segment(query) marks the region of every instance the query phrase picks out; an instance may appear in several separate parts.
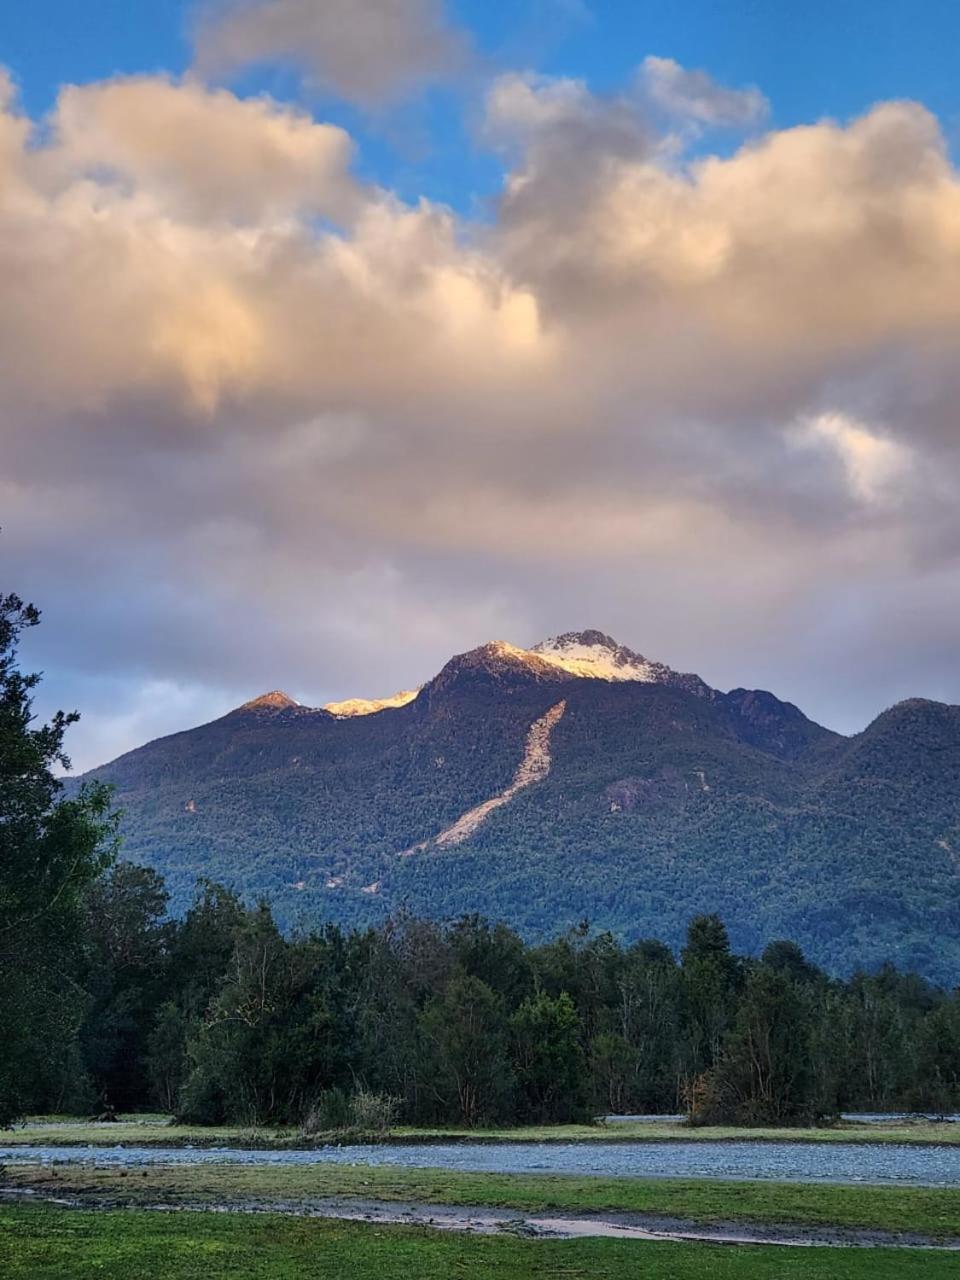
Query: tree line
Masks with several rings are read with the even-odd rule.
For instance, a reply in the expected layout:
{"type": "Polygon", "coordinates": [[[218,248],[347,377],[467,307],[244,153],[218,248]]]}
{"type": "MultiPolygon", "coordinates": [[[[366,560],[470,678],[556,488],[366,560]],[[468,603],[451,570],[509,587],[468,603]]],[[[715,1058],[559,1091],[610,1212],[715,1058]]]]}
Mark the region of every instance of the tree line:
{"type": "Polygon", "coordinates": [[[87,894],[87,940],[82,981],[88,1004],[78,1035],[79,1084],[118,1109],[160,1108],[194,1122],[306,1124],[322,1129],[351,1124],[357,1108],[412,1124],[537,1124],[584,1120],[603,1113],[687,1112],[698,1123],[791,1124],[829,1119],[845,1109],[953,1111],[960,1103],[960,1000],[892,967],[837,982],[807,962],[795,944],[775,941],[756,959],[733,955],[723,923],[713,915],[692,920],[680,958],[656,940],[623,947],[609,934],[594,935],[585,925],[545,945],[528,947],[510,928],[471,916],[446,925],[405,917],[361,932],[331,926],[285,938],[265,903],[250,909],[224,887],[203,883],[182,922],[167,919],[162,881],[153,871],[121,863],[96,882],[87,894]]]}
{"type": "Polygon", "coordinates": [[[826,1120],[847,1109],[952,1111],[960,1107],[960,991],[947,992],[890,965],[840,981],[812,965],[791,941],[772,942],[758,959],[734,954],[721,919],[705,914],[691,921],[679,957],[656,939],[627,945],[584,924],[549,943],[529,946],[507,926],[471,916],[444,925],[401,915],[376,928],[347,931],[332,925],[291,935],[281,932],[267,903],[250,907],[227,887],[203,881],[183,918],[171,919],[163,879],[154,871],[119,861],[108,793],[96,786],[66,800],[53,773],[71,716],[34,728],[30,700],[37,679],[16,669],[17,638],[38,620],[33,608],[13,596],[0,599],[0,1121],[35,1112],[101,1113],[158,1108],[197,1123],[291,1124],[310,1130],[377,1128],[390,1123],[479,1125],[576,1121],[607,1113],[686,1112],[693,1123],[792,1124],[826,1120]]]}

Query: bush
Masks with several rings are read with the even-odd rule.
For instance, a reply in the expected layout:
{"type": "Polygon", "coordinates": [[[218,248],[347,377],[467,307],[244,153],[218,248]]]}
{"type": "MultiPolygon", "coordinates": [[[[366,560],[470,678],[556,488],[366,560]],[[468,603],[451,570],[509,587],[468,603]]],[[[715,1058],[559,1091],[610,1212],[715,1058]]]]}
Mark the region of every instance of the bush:
{"type": "Polygon", "coordinates": [[[710,1072],[702,1072],[685,1083],[682,1087],[682,1097],[686,1112],[687,1124],[692,1127],[698,1127],[729,1123],[730,1118],[724,1109],[723,1102],[714,1074],[710,1072]]]}
{"type": "Polygon", "coordinates": [[[399,1111],[400,1100],[393,1096],[377,1093],[361,1088],[350,1100],[354,1127],[369,1132],[385,1132],[395,1125],[399,1111]]]}
{"type": "Polygon", "coordinates": [[[301,1124],[301,1132],[306,1135],[340,1131],[385,1132],[395,1124],[401,1100],[384,1094],[380,1094],[361,1088],[351,1096],[343,1090],[335,1087],[322,1091],[306,1113],[301,1124]]]}
{"type": "Polygon", "coordinates": [[[306,1112],[301,1123],[301,1131],[305,1134],[311,1134],[346,1129],[351,1127],[351,1109],[349,1097],[341,1088],[333,1087],[322,1091],[306,1112]]]}

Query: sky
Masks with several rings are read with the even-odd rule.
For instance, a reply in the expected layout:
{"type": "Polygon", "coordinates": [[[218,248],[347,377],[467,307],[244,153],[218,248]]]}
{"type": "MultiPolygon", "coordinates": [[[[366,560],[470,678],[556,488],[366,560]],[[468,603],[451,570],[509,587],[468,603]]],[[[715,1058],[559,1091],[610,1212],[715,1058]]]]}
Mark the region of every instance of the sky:
{"type": "Polygon", "coordinates": [[[0,587],[37,602],[45,621],[24,643],[24,662],[46,673],[37,710],[80,709],[68,746],[79,770],[280,686],[305,703],[387,694],[429,679],[449,656],[496,637],[526,646],[559,631],[593,628],[719,687],[768,687],[829,727],[856,733],[887,705],[910,695],[960,702],[960,461],[955,410],[960,372],[960,85],[954,73],[960,10],[941,0],[812,0],[801,6],[746,0],[459,0],[152,0],[40,0],[0,8],[0,587]]]}

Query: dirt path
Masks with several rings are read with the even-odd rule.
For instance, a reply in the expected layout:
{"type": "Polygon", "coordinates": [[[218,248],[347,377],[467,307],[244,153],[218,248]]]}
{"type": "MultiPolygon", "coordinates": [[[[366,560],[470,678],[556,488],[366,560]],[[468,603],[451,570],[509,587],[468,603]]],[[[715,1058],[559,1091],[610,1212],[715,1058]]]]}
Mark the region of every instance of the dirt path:
{"type": "Polygon", "coordinates": [[[550,740],[552,731],[565,712],[567,702],[563,699],[532,724],[527,735],[523,756],[510,785],[502,792],[467,811],[430,841],[421,843],[399,855],[404,857],[424,850],[431,844],[442,848],[459,845],[473,834],[492,812],[508,803],[523,789],[546,778],[551,768],[550,740]]]}
{"type": "Polygon", "coordinates": [[[523,1213],[517,1210],[340,1197],[198,1199],[174,1196],[159,1201],[151,1191],[120,1196],[112,1192],[88,1191],[56,1195],[47,1190],[22,1187],[0,1188],[0,1203],[43,1204],[65,1208],[107,1211],[133,1209],[160,1212],[201,1212],[286,1215],[363,1222],[379,1225],[402,1225],[481,1234],[515,1234],[542,1239],[605,1238],[749,1245],[923,1249],[960,1252],[960,1239],[938,1240],[919,1234],[835,1226],[737,1222],[700,1223],[656,1214],[630,1213],[523,1213]]]}

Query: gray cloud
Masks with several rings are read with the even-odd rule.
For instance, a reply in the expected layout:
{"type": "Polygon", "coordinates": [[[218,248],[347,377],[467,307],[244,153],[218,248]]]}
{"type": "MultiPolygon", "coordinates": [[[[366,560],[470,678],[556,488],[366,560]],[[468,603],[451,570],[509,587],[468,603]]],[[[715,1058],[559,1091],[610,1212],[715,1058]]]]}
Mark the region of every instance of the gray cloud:
{"type": "Polygon", "coordinates": [[[285,63],[295,66],[313,85],[363,106],[375,107],[404,96],[422,85],[454,78],[469,59],[469,43],[465,34],[448,20],[441,0],[296,0],[225,0],[204,9],[195,34],[196,68],[203,76],[226,77],[252,64],[285,63]]]}
{"type": "Polygon", "coordinates": [[[750,128],[761,123],[769,113],[769,104],[758,88],[732,89],[720,84],[704,71],[684,68],[673,59],[650,55],[644,59],[638,77],[641,88],[653,104],[668,115],[704,127],[750,128]]]}

